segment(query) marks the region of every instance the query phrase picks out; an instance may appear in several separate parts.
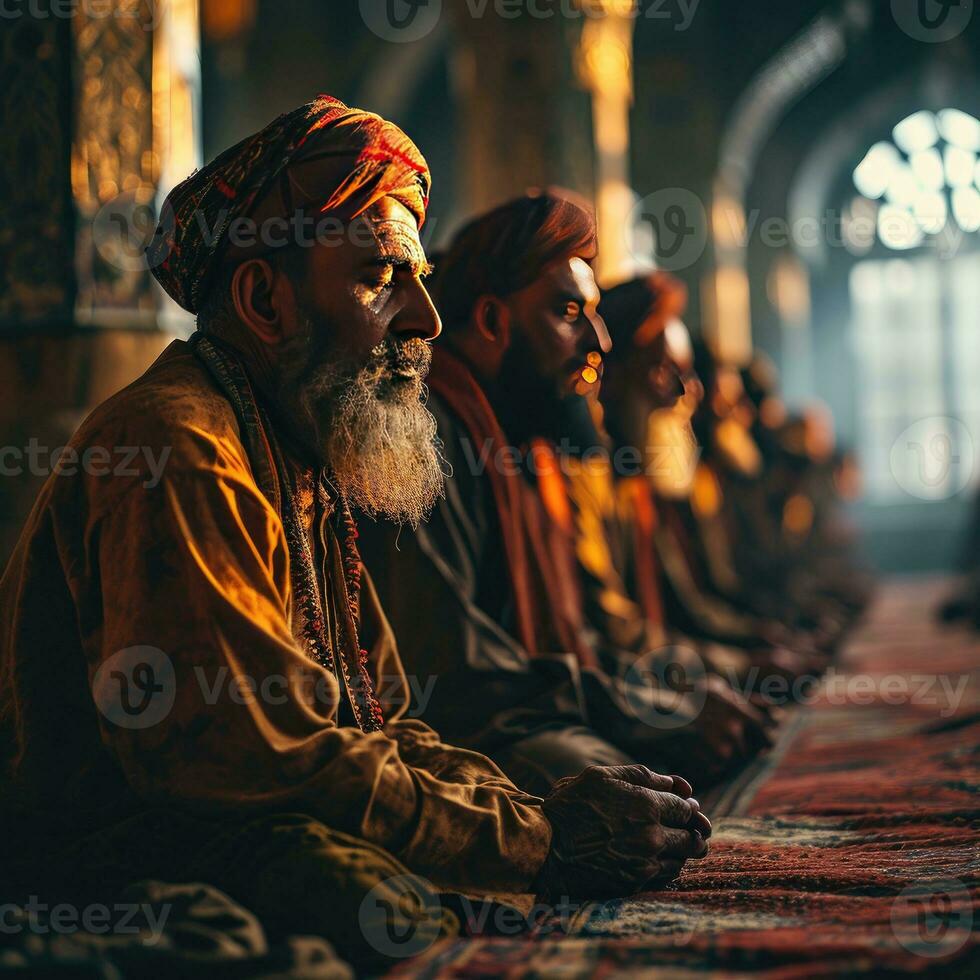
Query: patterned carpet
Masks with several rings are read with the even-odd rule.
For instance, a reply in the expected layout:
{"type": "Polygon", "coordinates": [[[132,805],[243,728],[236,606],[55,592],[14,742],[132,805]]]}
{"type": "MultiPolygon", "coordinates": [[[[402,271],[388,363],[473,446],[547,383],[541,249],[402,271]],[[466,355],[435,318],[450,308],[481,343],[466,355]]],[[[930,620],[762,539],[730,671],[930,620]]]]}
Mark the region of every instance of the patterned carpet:
{"type": "Polygon", "coordinates": [[[440,943],[392,971],[391,978],[641,977],[646,978],[704,976],[785,978],[851,975],[905,975],[980,976],[980,948],[973,928],[980,891],[980,749],[980,639],[964,630],[934,626],[931,613],[940,595],[941,583],[917,581],[886,585],[864,624],[855,632],[837,664],[805,705],[793,709],[775,749],[706,807],[716,822],[711,854],[666,891],[538,916],[532,938],[481,937],[440,943]]]}

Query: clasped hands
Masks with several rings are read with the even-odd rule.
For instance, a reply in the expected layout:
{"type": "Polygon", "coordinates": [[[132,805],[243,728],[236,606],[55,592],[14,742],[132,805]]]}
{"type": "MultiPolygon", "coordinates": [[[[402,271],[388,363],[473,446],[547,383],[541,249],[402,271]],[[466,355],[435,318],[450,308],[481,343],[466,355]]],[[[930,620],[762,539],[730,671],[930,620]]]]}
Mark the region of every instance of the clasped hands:
{"type": "Polygon", "coordinates": [[[551,900],[616,897],[660,886],[677,877],[686,861],[706,855],[712,826],[692,794],[692,787],[683,777],[662,775],[640,765],[606,767],[590,766],[577,776],[560,779],[543,803],[543,810],[552,825],[553,835],[550,853],[535,882],[535,890],[551,900]]]}

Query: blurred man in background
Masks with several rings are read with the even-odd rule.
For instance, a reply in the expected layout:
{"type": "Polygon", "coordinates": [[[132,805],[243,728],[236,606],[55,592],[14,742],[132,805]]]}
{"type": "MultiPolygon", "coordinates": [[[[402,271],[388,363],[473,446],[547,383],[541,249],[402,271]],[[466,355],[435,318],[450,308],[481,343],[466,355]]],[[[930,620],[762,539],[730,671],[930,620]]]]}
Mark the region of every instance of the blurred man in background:
{"type": "Polygon", "coordinates": [[[446,329],[429,378],[431,402],[454,474],[430,521],[412,535],[368,534],[387,609],[403,639],[402,653],[412,674],[436,678],[427,710],[438,728],[494,757],[518,784],[539,792],[595,763],[627,765],[635,760],[668,768],[695,757],[690,744],[712,739],[741,741],[746,726],[761,731],[762,721],[751,707],[732,695],[703,713],[696,700],[651,684],[649,676],[628,677],[633,660],[585,614],[576,551],[576,528],[558,446],[593,447],[596,436],[585,396],[598,379],[597,365],[610,346],[591,265],[596,249],[594,218],[588,206],[567,193],[546,190],[515,199],[474,220],[457,235],[441,262],[434,292],[446,329]],[[417,581],[438,601],[421,609],[402,584],[417,581]]]}

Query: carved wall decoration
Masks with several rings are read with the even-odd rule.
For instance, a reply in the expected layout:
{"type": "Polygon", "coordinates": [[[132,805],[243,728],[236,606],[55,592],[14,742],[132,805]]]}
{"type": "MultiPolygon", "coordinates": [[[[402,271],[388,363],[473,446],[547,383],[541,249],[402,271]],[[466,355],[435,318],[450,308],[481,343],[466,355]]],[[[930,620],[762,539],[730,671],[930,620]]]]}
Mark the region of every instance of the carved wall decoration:
{"type": "MultiPolygon", "coordinates": [[[[6,18],[0,31],[0,96],[7,151],[0,155],[0,328],[11,329],[24,324],[66,323],[70,318],[75,289],[72,266],[73,216],[69,179],[71,80],[70,76],[71,34],[69,21],[49,16],[6,18]]],[[[40,13],[49,12],[49,0],[37,0],[35,9],[40,13]]]]}

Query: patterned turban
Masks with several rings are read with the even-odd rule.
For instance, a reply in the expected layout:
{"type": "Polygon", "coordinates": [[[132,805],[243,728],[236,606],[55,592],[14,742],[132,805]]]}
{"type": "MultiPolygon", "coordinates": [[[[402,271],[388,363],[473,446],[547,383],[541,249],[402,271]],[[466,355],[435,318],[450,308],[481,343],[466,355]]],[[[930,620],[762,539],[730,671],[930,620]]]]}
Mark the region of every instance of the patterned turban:
{"type": "Polygon", "coordinates": [[[152,272],[171,297],[189,312],[196,313],[215,272],[227,261],[240,260],[270,251],[269,241],[262,242],[261,229],[276,227],[276,244],[285,244],[290,222],[304,219],[307,238],[312,244],[316,226],[325,216],[349,222],[385,196],[395,197],[413,213],[421,229],[424,220],[430,184],[429,168],[419,150],[397,126],[372,113],[349,107],[331,96],[321,95],[314,101],[282,115],[260,131],[238,142],[175,187],[165,200],[160,221],[146,254],[152,272]]]}

